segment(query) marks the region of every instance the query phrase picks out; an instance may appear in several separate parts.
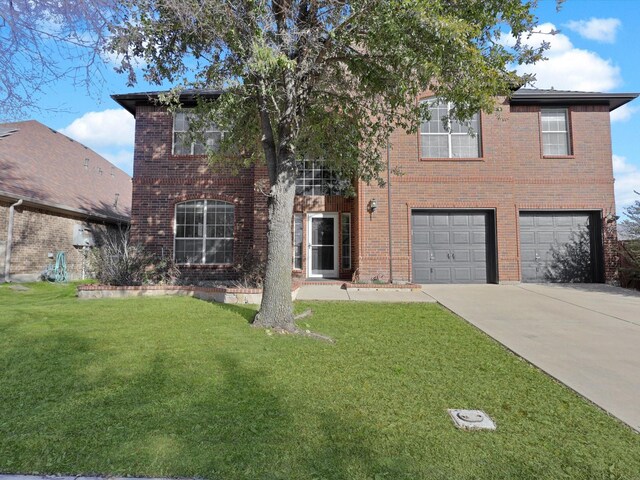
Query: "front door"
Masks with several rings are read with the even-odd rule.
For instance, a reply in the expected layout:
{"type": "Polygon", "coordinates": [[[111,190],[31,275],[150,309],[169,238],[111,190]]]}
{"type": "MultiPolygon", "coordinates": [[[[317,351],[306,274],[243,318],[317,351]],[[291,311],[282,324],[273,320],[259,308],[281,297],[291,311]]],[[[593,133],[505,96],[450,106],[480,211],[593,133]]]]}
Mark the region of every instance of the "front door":
{"type": "Polygon", "coordinates": [[[308,230],[307,234],[308,242],[307,260],[309,277],[338,277],[338,230],[337,225],[338,213],[314,213],[308,215],[308,230]]]}

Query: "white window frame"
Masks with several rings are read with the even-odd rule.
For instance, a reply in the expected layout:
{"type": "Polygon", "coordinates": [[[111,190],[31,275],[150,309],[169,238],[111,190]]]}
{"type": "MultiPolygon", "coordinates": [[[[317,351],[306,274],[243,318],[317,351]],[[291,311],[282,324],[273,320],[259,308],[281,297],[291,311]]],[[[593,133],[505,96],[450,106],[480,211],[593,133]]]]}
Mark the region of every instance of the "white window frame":
{"type": "Polygon", "coordinates": [[[175,204],[174,208],[173,227],[173,258],[177,265],[231,265],[233,261],[235,246],[235,206],[233,203],[215,199],[195,199],[175,204]],[[203,235],[200,237],[177,237],[177,230],[178,226],[177,219],[178,206],[197,202],[204,202],[203,217],[203,223],[202,227],[203,235]],[[233,206],[232,237],[207,237],[207,210],[209,202],[221,203],[233,206]],[[206,263],[206,246],[207,240],[232,240],[231,257],[231,262],[211,263],[206,263]],[[201,261],[196,263],[184,262],[178,262],[176,255],[176,246],[177,240],[202,240],[202,252],[201,261]]]}
{"type": "Polygon", "coordinates": [[[343,195],[344,191],[340,184],[347,182],[326,166],[326,162],[320,159],[312,160],[305,159],[298,164],[298,174],[296,180],[296,195],[305,196],[316,196],[343,195]],[[312,193],[305,193],[310,188],[312,193]],[[325,172],[328,178],[325,179],[325,172]],[[303,192],[299,193],[300,189],[303,192]]]}
{"type": "MultiPolygon", "coordinates": [[[[431,133],[422,131],[422,124],[420,127],[420,158],[449,158],[453,159],[460,158],[482,158],[482,151],[481,132],[482,130],[481,117],[479,113],[475,113],[471,120],[477,117],[477,121],[478,129],[471,134],[468,126],[454,119],[448,118],[445,128],[447,133],[431,133]],[[422,144],[422,136],[429,137],[445,136],[447,136],[447,141],[448,157],[436,157],[424,155],[422,144]],[[466,156],[453,156],[452,136],[470,136],[476,138],[477,148],[477,155],[472,157],[466,156]],[[455,122],[465,128],[467,132],[452,132],[451,123],[455,122]]],[[[447,111],[450,114],[455,105],[451,102],[442,102],[437,98],[429,98],[422,101],[428,103],[430,109],[432,105],[446,105],[447,111]]],[[[441,122],[442,118],[437,120],[441,122]]]]}
{"type": "Polygon", "coordinates": [[[292,225],[292,269],[297,271],[301,271],[303,266],[304,244],[304,238],[303,213],[294,213],[292,225]],[[299,224],[300,226],[302,237],[300,240],[300,267],[296,266],[296,237],[295,239],[296,231],[296,224],[299,224]]]}
{"type": "Polygon", "coordinates": [[[541,148],[543,157],[557,157],[572,156],[572,151],[570,128],[569,109],[565,107],[544,107],[540,109],[541,148]],[[566,153],[551,153],[545,151],[545,134],[564,134],[566,141],[566,153]],[[562,113],[564,117],[564,130],[544,130],[544,113],[562,113]]]}
{"type": "Polygon", "coordinates": [[[351,250],[352,244],[352,234],[351,213],[341,213],[341,220],[340,231],[341,239],[340,237],[341,253],[340,264],[342,270],[348,270],[352,268],[351,250]],[[348,224],[348,244],[345,252],[345,236],[344,229],[345,223],[348,224]],[[348,263],[345,267],[345,259],[348,259],[348,263]]]}
{"type": "MultiPolygon", "coordinates": [[[[172,155],[178,155],[176,156],[185,155],[191,156],[198,155],[204,155],[204,153],[195,153],[195,150],[198,143],[194,141],[191,142],[189,153],[176,153],[176,133],[180,133],[184,134],[188,133],[188,121],[186,130],[176,130],[176,120],[179,115],[184,115],[186,118],[195,116],[192,109],[184,109],[181,111],[175,112],[172,117],[172,155]]],[[[221,141],[224,137],[224,131],[220,130],[213,124],[210,124],[204,132],[205,141],[208,139],[207,134],[219,133],[221,141]]]]}

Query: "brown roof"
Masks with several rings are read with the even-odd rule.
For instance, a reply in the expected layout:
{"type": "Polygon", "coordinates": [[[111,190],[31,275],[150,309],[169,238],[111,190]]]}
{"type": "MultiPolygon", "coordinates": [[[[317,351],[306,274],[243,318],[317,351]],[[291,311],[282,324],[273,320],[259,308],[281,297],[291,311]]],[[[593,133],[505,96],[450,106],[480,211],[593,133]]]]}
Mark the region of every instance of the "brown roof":
{"type": "Polygon", "coordinates": [[[66,210],[98,218],[128,221],[130,216],[132,189],[130,176],[87,147],[36,121],[30,121],[0,124],[0,196],[16,199],[22,199],[26,202],[60,210],[66,210]]]}

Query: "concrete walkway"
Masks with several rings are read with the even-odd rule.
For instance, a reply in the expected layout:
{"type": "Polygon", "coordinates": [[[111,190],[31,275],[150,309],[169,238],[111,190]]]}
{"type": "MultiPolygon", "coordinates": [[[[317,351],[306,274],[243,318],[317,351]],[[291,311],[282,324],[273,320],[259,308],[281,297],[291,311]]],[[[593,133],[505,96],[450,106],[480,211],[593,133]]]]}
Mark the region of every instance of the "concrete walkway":
{"type": "Polygon", "coordinates": [[[524,284],[519,285],[424,285],[423,290],[443,305],[467,320],[507,347],[640,432],[640,293],[604,285],[548,285],[524,284]]]}
{"type": "Polygon", "coordinates": [[[296,300],[329,300],[383,302],[421,302],[434,303],[437,301],[423,291],[379,289],[363,289],[359,290],[349,289],[342,289],[340,285],[330,284],[332,285],[302,285],[297,295],[296,300]]]}

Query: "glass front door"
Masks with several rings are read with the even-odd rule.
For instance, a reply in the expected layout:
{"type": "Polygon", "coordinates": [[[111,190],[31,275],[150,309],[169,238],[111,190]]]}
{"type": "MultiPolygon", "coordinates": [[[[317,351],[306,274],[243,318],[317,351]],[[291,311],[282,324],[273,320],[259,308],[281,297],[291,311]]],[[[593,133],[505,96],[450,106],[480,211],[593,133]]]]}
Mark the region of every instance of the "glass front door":
{"type": "Polygon", "coordinates": [[[308,277],[338,277],[338,242],[337,213],[318,213],[308,215],[308,267],[308,277]]]}

